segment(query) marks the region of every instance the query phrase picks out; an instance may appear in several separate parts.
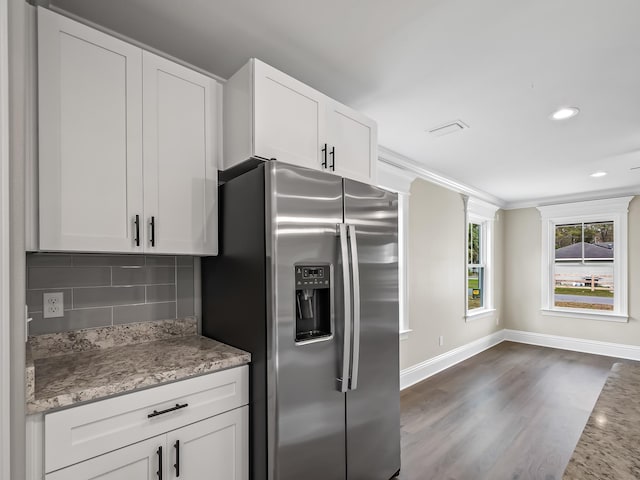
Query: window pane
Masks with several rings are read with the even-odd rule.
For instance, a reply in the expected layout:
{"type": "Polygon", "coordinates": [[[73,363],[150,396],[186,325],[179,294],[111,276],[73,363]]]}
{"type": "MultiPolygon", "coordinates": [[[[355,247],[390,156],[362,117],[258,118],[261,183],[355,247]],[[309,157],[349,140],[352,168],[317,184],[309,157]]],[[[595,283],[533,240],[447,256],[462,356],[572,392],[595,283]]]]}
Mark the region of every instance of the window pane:
{"type": "Polygon", "coordinates": [[[555,257],[556,261],[578,260],[582,260],[582,224],[567,224],[563,225],[556,225],[555,230],[555,257]]]}
{"type": "Polygon", "coordinates": [[[481,225],[474,223],[469,223],[468,260],[468,264],[478,264],[482,263],[481,258],[481,225]]]}
{"type": "Polygon", "coordinates": [[[599,262],[590,264],[574,263],[555,263],[554,268],[554,303],[555,307],[588,309],[597,310],[613,310],[614,292],[613,262],[599,262]]]}
{"type": "Polygon", "coordinates": [[[484,307],[484,267],[468,268],[468,309],[470,310],[484,307]]]}
{"type": "Polygon", "coordinates": [[[585,260],[613,261],[613,247],[614,243],[613,232],[613,222],[600,222],[598,223],[588,223],[584,224],[584,239],[585,243],[584,256],[585,260]]]}

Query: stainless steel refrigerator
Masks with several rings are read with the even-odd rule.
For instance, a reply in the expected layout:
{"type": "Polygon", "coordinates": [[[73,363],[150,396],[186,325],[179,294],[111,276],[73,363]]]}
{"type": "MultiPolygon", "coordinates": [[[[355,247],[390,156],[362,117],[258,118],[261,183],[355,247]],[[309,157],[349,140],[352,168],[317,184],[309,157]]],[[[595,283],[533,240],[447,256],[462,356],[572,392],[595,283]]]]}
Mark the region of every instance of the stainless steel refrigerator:
{"type": "Polygon", "coordinates": [[[250,475],[253,480],[389,480],[400,470],[397,195],[392,192],[326,173],[269,161],[229,181],[220,187],[220,255],[202,259],[202,333],[252,353],[250,407],[250,475]]]}

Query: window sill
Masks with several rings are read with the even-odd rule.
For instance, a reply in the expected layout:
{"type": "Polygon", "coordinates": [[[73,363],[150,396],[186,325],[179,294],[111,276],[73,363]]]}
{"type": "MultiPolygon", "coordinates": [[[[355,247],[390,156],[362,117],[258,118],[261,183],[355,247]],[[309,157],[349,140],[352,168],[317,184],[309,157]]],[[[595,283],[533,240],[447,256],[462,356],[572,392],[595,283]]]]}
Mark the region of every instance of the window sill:
{"type": "Polygon", "coordinates": [[[496,312],[496,308],[483,308],[479,309],[475,309],[467,312],[464,318],[466,322],[471,322],[483,318],[491,316],[496,312]]]}
{"type": "Polygon", "coordinates": [[[400,334],[400,340],[405,340],[409,338],[409,333],[412,332],[412,329],[408,329],[400,331],[399,336],[400,334]]]}
{"type": "Polygon", "coordinates": [[[548,316],[565,317],[581,319],[596,320],[623,323],[628,323],[629,318],[628,315],[623,315],[611,313],[598,313],[575,309],[541,309],[542,315],[548,316]]]}

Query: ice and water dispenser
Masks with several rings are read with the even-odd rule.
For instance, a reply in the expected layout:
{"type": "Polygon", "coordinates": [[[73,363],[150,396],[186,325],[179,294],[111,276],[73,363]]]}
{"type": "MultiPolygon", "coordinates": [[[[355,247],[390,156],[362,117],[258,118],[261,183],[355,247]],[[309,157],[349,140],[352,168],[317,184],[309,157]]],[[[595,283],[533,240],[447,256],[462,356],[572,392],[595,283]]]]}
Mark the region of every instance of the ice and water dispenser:
{"type": "Polygon", "coordinates": [[[303,342],[332,336],[331,325],[331,302],[330,298],[331,284],[330,265],[306,265],[295,265],[295,285],[296,291],[295,300],[296,322],[296,331],[295,342],[303,342]]]}

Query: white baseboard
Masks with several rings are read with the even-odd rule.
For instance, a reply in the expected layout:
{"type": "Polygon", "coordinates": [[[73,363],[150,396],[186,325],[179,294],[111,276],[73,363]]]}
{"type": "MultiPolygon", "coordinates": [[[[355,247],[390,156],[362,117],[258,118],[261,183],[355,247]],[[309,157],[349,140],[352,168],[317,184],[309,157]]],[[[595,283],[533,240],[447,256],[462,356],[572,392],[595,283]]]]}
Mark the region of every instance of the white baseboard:
{"type": "Polygon", "coordinates": [[[411,386],[425,379],[477,354],[498,344],[504,340],[504,329],[474,341],[465,345],[461,346],[408,368],[401,370],[400,375],[400,389],[402,390],[411,386]]]}
{"type": "Polygon", "coordinates": [[[569,337],[505,329],[504,331],[504,340],[509,341],[534,345],[606,356],[640,361],[640,346],[605,342],[569,337]]]}

